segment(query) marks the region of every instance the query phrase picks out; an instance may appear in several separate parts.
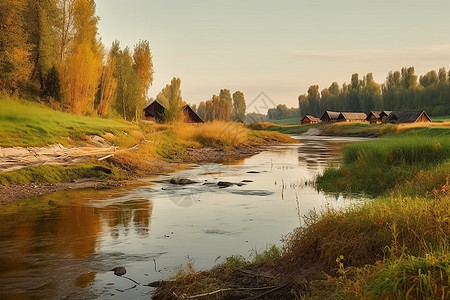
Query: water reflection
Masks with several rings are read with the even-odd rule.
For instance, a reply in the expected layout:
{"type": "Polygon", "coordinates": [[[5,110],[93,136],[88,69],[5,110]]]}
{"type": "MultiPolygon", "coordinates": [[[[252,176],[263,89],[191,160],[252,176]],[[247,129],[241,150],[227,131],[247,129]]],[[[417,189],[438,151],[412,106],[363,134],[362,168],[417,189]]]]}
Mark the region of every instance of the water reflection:
{"type": "Polygon", "coordinates": [[[322,194],[306,184],[327,166],[339,163],[339,152],[343,144],[353,141],[312,137],[302,138],[299,144],[274,147],[269,151],[235,163],[202,165],[167,176],[151,179],[148,185],[129,190],[77,191],[62,192],[12,203],[4,206],[0,212],[2,227],[0,234],[0,298],[13,297],[26,299],[37,298],[108,298],[119,299],[150,298],[151,289],[142,285],[124,293],[130,282],[114,275],[109,270],[116,266],[125,266],[130,277],[142,283],[160,280],[172,275],[172,269],[186,262],[186,257],[194,259],[196,267],[202,269],[208,268],[217,263],[217,258],[238,254],[246,256],[252,249],[263,249],[272,244],[280,245],[280,239],[295,227],[303,224],[302,217],[312,209],[319,210],[323,207],[345,205],[345,201],[322,194]],[[188,186],[174,186],[167,181],[173,176],[193,179],[198,183],[188,186]],[[218,181],[238,183],[226,188],[218,188],[218,181]]]}
{"type": "Polygon", "coordinates": [[[68,292],[77,298],[86,296],[85,288],[91,285],[95,281],[96,273],[92,270],[105,271],[112,267],[90,260],[97,251],[103,233],[108,232],[116,239],[122,234],[127,235],[131,228],[139,238],[148,236],[151,217],[153,206],[151,201],[144,199],[118,203],[99,208],[85,204],[91,200],[93,191],[78,191],[76,192],[63,192],[43,197],[19,201],[1,213],[2,223],[2,229],[0,233],[0,264],[2,268],[0,275],[0,298],[13,295],[22,299],[49,298],[59,298],[63,296],[68,296],[68,292]]]}

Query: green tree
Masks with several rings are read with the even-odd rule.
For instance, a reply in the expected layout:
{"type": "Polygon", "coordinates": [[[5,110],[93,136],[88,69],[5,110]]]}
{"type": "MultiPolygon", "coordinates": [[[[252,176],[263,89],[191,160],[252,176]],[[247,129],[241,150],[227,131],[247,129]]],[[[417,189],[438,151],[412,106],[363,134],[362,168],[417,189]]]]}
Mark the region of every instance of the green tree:
{"type": "Polygon", "coordinates": [[[232,108],[232,98],[231,93],[229,89],[221,89],[219,93],[219,102],[218,106],[216,105],[217,112],[216,114],[216,118],[220,120],[226,121],[230,121],[231,120],[232,108]]]}
{"type": "Polygon", "coordinates": [[[133,120],[136,116],[136,101],[141,95],[141,89],[138,75],[133,67],[133,60],[128,47],[120,51],[119,43],[115,41],[110,51],[111,56],[116,58],[116,66],[114,70],[113,75],[116,80],[117,84],[113,106],[114,110],[126,120],[133,120]]]}
{"type": "Polygon", "coordinates": [[[136,102],[135,115],[137,121],[144,107],[148,97],[148,91],[153,81],[153,64],[148,41],[139,41],[139,43],[135,45],[133,55],[133,67],[138,76],[140,84],[140,95],[136,102]]]}
{"type": "Polygon", "coordinates": [[[43,91],[45,96],[47,96],[58,102],[60,101],[61,97],[61,85],[59,73],[56,67],[53,65],[51,69],[47,72],[47,75],[44,81],[44,89],[43,91]]]}
{"type": "Polygon", "coordinates": [[[175,78],[175,77],[171,79],[171,83],[165,86],[162,90],[157,96],[156,98],[160,103],[164,105],[166,109],[165,112],[165,122],[176,122],[181,120],[182,116],[182,110],[183,102],[181,94],[181,82],[180,78],[175,78]]]}
{"type": "Polygon", "coordinates": [[[232,119],[235,121],[239,121],[243,122],[245,121],[245,117],[246,105],[244,94],[240,91],[236,91],[232,96],[233,100],[233,106],[232,119]]]}
{"type": "Polygon", "coordinates": [[[40,83],[41,89],[44,89],[44,83],[48,73],[57,62],[58,56],[58,34],[57,30],[59,25],[60,13],[57,0],[28,0],[28,3],[26,11],[26,29],[31,47],[31,56],[30,58],[33,65],[31,76],[32,81],[40,83]]]}

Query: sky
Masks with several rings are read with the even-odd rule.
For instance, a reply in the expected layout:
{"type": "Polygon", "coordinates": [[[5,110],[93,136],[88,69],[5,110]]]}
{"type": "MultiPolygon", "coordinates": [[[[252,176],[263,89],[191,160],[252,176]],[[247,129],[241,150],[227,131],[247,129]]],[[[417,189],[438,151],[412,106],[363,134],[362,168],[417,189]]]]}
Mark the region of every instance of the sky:
{"type": "Polygon", "coordinates": [[[148,93],[153,97],[174,77],[181,78],[183,100],[193,105],[209,99],[221,89],[228,88],[232,93],[238,90],[244,93],[247,103],[247,112],[264,112],[269,108],[281,103],[291,107],[298,107],[298,96],[307,92],[309,86],[317,84],[320,90],[329,86],[335,81],[339,83],[350,82],[351,74],[357,73],[361,76],[372,72],[376,82],[383,83],[389,71],[396,71],[404,67],[414,66],[417,76],[442,67],[450,70],[450,1],[446,0],[282,0],[276,1],[258,0],[96,0],[97,14],[99,18],[99,33],[107,49],[116,38],[122,47],[128,46],[132,49],[139,40],[149,40],[155,72],[153,84],[148,93]]]}

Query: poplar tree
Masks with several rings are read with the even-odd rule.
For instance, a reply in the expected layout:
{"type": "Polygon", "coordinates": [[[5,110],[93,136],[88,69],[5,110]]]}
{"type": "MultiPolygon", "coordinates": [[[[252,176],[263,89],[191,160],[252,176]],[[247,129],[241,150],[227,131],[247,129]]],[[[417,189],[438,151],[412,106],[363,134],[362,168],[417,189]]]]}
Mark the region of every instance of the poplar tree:
{"type": "Polygon", "coordinates": [[[101,74],[102,62],[103,55],[101,45],[97,38],[98,27],[97,29],[98,18],[95,15],[95,2],[92,0],[79,0],[75,1],[74,24],[75,33],[68,58],[63,61],[63,80],[67,99],[67,103],[73,112],[79,114],[85,114],[94,110],[94,98],[101,74]]]}
{"type": "Polygon", "coordinates": [[[233,104],[232,119],[235,121],[239,121],[244,122],[245,120],[246,103],[245,101],[244,94],[240,91],[236,91],[232,96],[233,100],[233,104]]]}
{"type": "Polygon", "coordinates": [[[142,112],[148,97],[148,91],[153,81],[153,64],[148,41],[139,41],[139,43],[135,45],[133,55],[133,67],[139,79],[140,87],[139,85],[140,95],[136,100],[135,107],[135,116],[136,120],[138,120],[142,112]]]}
{"type": "Polygon", "coordinates": [[[181,120],[182,116],[182,108],[183,102],[181,94],[181,82],[180,78],[175,78],[175,77],[171,79],[171,83],[165,86],[157,96],[156,99],[166,108],[164,118],[165,122],[176,122],[181,120]]]}

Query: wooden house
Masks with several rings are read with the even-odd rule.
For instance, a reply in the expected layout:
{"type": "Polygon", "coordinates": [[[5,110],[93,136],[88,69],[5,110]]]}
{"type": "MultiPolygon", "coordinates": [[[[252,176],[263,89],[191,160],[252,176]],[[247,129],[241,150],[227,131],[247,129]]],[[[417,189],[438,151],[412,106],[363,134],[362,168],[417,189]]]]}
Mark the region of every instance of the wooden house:
{"type": "Polygon", "coordinates": [[[149,104],[146,108],[144,108],[145,119],[151,121],[153,121],[157,123],[161,123],[164,121],[164,117],[165,107],[156,100],[153,101],[153,102],[149,104]]]}
{"type": "Polygon", "coordinates": [[[204,122],[192,109],[189,105],[185,105],[182,110],[185,124],[186,123],[204,123],[204,122]]]}
{"type": "MultiPolygon", "coordinates": [[[[156,100],[155,99],[152,103],[147,106],[144,110],[146,120],[153,121],[157,123],[163,123],[164,121],[165,107],[156,100]]],[[[189,105],[182,106],[183,120],[186,123],[204,123],[202,119],[195,113],[189,105]]]]}
{"type": "Polygon", "coordinates": [[[367,116],[366,121],[370,122],[372,124],[378,124],[382,122],[380,115],[383,112],[381,111],[370,111],[368,115],[367,116]]]}
{"type": "Polygon", "coordinates": [[[389,115],[385,120],[384,123],[406,123],[425,122],[431,122],[431,120],[425,111],[392,111],[389,115]]]}
{"type": "Polygon", "coordinates": [[[366,121],[367,116],[365,113],[361,112],[341,112],[338,117],[337,120],[337,122],[362,122],[366,121]]]}
{"type": "Polygon", "coordinates": [[[336,122],[340,114],[339,112],[327,111],[325,111],[321,117],[320,120],[325,123],[336,122]]]}
{"type": "Polygon", "coordinates": [[[313,124],[321,122],[321,120],[320,119],[310,115],[305,115],[301,120],[300,122],[302,125],[307,124],[313,124]]]}

